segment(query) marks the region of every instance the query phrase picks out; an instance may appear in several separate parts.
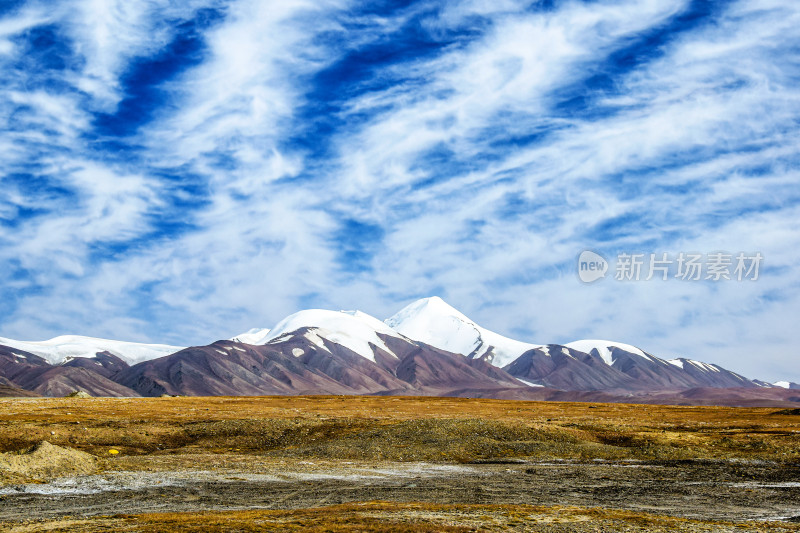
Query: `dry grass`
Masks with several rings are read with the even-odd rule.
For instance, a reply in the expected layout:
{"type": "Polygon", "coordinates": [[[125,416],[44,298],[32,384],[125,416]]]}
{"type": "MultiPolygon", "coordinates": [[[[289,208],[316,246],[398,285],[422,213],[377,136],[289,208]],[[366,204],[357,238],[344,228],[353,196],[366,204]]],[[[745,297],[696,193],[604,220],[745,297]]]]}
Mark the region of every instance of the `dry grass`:
{"type": "Polygon", "coordinates": [[[781,523],[738,523],[700,521],[658,516],[639,512],[569,507],[551,507],[516,505],[455,505],[403,504],[384,502],[367,502],[293,511],[235,511],[184,513],[161,513],[137,515],[120,515],[87,519],[66,518],[5,525],[4,531],[11,533],[49,532],[54,533],[83,533],[118,532],[156,533],[176,531],[209,533],[234,531],[239,532],[292,531],[315,532],[371,532],[375,531],[426,532],[509,531],[550,532],[695,532],[699,531],[730,532],[772,531],[791,532],[800,531],[800,525],[781,523]]]}
{"type": "Polygon", "coordinates": [[[698,407],[536,402],[446,398],[316,396],[312,397],[247,397],[110,399],[0,399],[0,452],[24,449],[42,440],[107,457],[111,448],[120,450],[123,456],[203,453],[256,454],[269,457],[334,459],[465,462],[504,457],[676,460],[687,459],[765,459],[786,462],[800,462],[800,416],[768,408],[698,407]]]}
{"type": "MultiPolygon", "coordinates": [[[[633,459],[676,461],[687,459],[753,459],[800,463],[800,417],[795,411],[760,408],[694,407],[395,397],[328,397],[193,398],[115,399],[108,398],[0,399],[0,452],[21,450],[43,440],[102,456],[101,468],[123,470],[231,469],[253,471],[261,464],[298,466],[306,458],[332,465],[344,459],[358,461],[416,461],[465,462],[504,458],[633,459]],[[109,456],[110,449],[119,450],[120,455],[109,456]]],[[[627,531],[631,532],[702,531],[800,531],[800,525],[788,523],[731,523],[696,521],[621,510],[552,507],[368,502],[313,509],[172,513],[58,519],[0,524],[0,530],[19,533],[39,532],[286,531],[535,531],[627,531]]]]}

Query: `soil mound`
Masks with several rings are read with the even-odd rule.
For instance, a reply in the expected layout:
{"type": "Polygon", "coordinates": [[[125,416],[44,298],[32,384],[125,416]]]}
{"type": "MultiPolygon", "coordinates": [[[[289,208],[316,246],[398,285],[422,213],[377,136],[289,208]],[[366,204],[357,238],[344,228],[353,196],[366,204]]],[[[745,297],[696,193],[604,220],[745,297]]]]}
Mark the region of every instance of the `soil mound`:
{"type": "Polygon", "coordinates": [[[92,398],[92,396],[86,392],[84,391],[73,391],[65,396],[65,397],[70,398],[92,398]]]}
{"type": "Polygon", "coordinates": [[[67,475],[82,474],[89,474],[95,472],[97,468],[97,461],[95,457],[87,453],[77,450],[53,445],[46,441],[43,441],[31,448],[23,451],[0,454],[0,482],[16,482],[27,479],[50,479],[67,475]]]}

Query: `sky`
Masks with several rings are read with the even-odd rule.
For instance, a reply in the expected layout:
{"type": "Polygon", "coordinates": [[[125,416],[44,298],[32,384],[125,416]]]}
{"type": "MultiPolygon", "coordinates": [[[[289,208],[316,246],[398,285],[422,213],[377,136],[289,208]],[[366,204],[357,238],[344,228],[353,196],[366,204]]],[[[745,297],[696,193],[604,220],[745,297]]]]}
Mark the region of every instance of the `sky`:
{"type": "Polygon", "coordinates": [[[4,0],[0,13],[0,336],[30,341],[71,334],[186,346],[204,344],[257,327],[269,327],[300,308],[359,309],[383,320],[417,298],[438,295],[485,328],[534,343],[564,343],[586,337],[630,343],[662,357],[684,356],[721,365],[755,379],[800,381],[797,344],[800,290],[800,3],[783,0],[490,0],[379,2],[336,0],[225,1],[97,0],[46,2],[4,0]],[[679,279],[614,279],[620,253],[675,258],[681,253],[762,255],[757,279],[679,279]],[[591,249],[611,264],[607,276],[587,284],[578,277],[578,256],[591,249]]]}

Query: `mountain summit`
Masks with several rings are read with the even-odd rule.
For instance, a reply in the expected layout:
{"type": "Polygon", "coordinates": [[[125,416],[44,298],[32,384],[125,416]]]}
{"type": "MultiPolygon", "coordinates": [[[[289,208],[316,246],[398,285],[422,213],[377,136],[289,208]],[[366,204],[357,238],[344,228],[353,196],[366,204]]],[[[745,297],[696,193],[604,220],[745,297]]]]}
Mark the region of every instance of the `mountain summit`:
{"type": "Polygon", "coordinates": [[[72,335],[65,335],[42,341],[19,341],[0,337],[0,345],[11,347],[31,353],[46,359],[50,364],[59,365],[76,358],[93,358],[96,354],[105,352],[120,358],[128,364],[132,364],[172,354],[182,349],[181,347],[159,344],[148,344],[72,335]]]}
{"type": "Polygon", "coordinates": [[[505,366],[526,351],[542,346],[511,339],[481,327],[437,296],[418,300],[408,305],[393,316],[385,321],[387,325],[407,337],[451,352],[463,354],[472,359],[480,359],[498,366],[505,366]]]}

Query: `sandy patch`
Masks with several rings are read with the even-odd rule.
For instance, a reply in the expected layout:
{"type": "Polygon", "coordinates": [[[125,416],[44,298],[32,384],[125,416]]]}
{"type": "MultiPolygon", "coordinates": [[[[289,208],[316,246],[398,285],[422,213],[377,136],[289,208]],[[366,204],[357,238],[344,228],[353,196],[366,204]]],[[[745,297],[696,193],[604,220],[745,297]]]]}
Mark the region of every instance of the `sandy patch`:
{"type": "Polygon", "coordinates": [[[97,471],[97,461],[94,456],[74,449],[53,445],[46,441],[43,441],[33,447],[21,452],[13,452],[0,454],[0,483],[9,482],[17,482],[22,479],[47,480],[69,475],[89,474],[97,471]]]}

